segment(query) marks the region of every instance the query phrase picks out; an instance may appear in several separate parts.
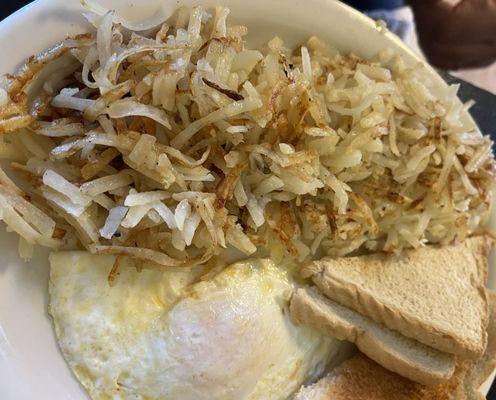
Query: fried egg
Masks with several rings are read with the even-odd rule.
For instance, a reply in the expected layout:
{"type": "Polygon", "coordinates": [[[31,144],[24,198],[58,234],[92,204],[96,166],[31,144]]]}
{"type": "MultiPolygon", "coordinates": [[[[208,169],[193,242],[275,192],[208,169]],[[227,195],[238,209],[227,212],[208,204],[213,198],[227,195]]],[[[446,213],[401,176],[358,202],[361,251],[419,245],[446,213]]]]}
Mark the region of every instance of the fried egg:
{"type": "Polygon", "coordinates": [[[110,287],[106,279],[114,261],[112,256],[98,256],[83,252],[60,252],[51,254],[50,291],[50,310],[62,353],[76,376],[93,399],[202,400],[287,399],[304,383],[318,378],[339,347],[338,340],[324,336],[308,327],[293,325],[288,310],[288,299],[295,285],[288,273],[268,260],[254,260],[233,264],[211,280],[194,283],[195,275],[185,270],[165,271],[146,269],[124,268],[115,285],[110,287]]]}

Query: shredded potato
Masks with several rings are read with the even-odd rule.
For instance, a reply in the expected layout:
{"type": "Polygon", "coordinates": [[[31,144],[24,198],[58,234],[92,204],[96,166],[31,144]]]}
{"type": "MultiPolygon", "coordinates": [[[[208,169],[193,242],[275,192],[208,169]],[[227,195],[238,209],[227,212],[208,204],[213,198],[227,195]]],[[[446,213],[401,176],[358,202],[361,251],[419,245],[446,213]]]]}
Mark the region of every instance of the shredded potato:
{"type": "Polygon", "coordinates": [[[0,169],[0,219],[21,236],[18,248],[22,257],[29,260],[35,244],[52,247],[79,243],[93,253],[128,257],[166,267],[189,266],[221,258],[234,248],[242,255],[271,256],[277,260],[287,256],[300,261],[324,255],[339,256],[370,251],[396,253],[428,243],[449,244],[476,232],[488,218],[495,172],[491,141],[480,133],[456,97],[456,87],[436,98],[424,67],[407,68],[399,58],[386,52],[368,61],[351,54],[342,54],[314,36],[299,48],[290,50],[278,36],[258,51],[245,46],[246,28],[227,24],[228,9],[222,6],[208,11],[197,5],[184,21],[185,10],[165,21],[158,16],[141,24],[132,24],[93,2],[86,0],[87,16],[95,31],[68,39],[38,57],[31,58],[17,75],[5,77],[6,85],[0,89],[0,156],[10,163],[22,190],[0,169]]]}

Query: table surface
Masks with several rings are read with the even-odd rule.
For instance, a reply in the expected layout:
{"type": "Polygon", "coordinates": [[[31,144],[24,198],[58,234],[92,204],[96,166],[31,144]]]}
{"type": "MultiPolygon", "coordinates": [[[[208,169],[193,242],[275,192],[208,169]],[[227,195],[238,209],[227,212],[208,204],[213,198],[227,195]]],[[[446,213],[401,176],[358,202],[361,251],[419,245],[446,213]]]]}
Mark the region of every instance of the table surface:
{"type": "MultiPolygon", "coordinates": [[[[488,92],[482,90],[468,83],[453,77],[446,73],[440,72],[448,83],[461,83],[459,95],[464,102],[473,98],[476,102],[475,106],[471,109],[471,113],[483,132],[490,135],[496,142],[496,118],[496,96],[488,92]]],[[[1,0],[0,9],[0,21],[18,9],[31,2],[31,0],[1,0]]],[[[496,381],[487,396],[487,399],[496,399],[496,381]]]]}

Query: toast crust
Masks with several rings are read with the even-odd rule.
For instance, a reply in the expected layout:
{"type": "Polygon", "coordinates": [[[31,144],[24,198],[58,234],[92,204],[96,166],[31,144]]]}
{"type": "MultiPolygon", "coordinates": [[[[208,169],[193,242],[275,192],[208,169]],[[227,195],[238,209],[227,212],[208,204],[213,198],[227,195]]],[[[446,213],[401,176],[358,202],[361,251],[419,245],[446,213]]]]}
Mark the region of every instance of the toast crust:
{"type": "Polygon", "coordinates": [[[487,328],[488,336],[488,341],[486,349],[482,356],[476,363],[468,361],[465,361],[467,373],[465,381],[465,392],[467,393],[471,392],[474,387],[477,388],[481,386],[489,377],[496,367],[496,292],[488,289],[486,289],[489,302],[490,316],[487,328]]]}
{"type": "MultiPolygon", "coordinates": [[[[482,312],[480,332],[480,337],[476,340],[469,340],[439,324],[433,324],[419,316],[401,309],[391,302],[377,300],[376,295],[366,289],[333,274],[332,267],[334,263],[343,261],[325,259],[314,262],[304,269],[303,275],[311,278],[320,290],[329,298],[369,317],[376,322],[384,325],[424,344],[442,351],[470,358],[477,358],[484,352],[487,342],[487,334],[485,328],[488,322],[488,304],[485,289],[488,271],[487,257],[490,247],[490,240],[484,237],[470,238],[464,244],[473,254],[477,264],[477,275],[472,277],[472,284],[477,292],[482,304],[482,312]]],[[[371,267],[388,262],[382,255],[355,257],[371,267]]],[[[404,260],[418,262],[418,250],[406,251],[404,260]]],[[[449,254],[451,247],[444,247],[439,249],[449,254]]]]}

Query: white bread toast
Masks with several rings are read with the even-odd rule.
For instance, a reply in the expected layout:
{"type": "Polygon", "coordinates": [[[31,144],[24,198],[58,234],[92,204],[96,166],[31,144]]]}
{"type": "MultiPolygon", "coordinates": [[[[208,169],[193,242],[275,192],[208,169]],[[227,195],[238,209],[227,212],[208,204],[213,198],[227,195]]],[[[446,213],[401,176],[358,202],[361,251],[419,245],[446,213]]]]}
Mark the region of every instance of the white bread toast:
{"type": "Polygon", "coordinates": [[[478,360],[466,360],[459,363],[455,372],[450,379],[438,385],[432,386],[425,386],[411,381],[385,369],[361,353],[346,361],[321,380],[314,384],[303,388],[295,395],[294,400],[482,400],[486,399],[479,391],[480,386],[488,377],[496,366],[496,296],[495,292],[489,292],[491,315],[488,327],[488,346],[482,357],[478,360]]]}
{"type": "Polygon", "coordinates": [[[360,351],[384,367],[414,381],[428,385],[437,384],[451,377],[455,370],[455,356],[429,347],[413,339],[408,338],[377,323],[340,304],[328,299],[314,288],[298,288],[291,298],[290,309],[292,317],[297,323],[307,324],[318,330],[341,340],[346,340],[356,344],[360,351]]]}
{"type": "Polygon", "coordinates": [[[400,258],[380,254],[332,259],[328,258],[313,262],[303,269],[303,275],[311,278],[317,287],[329,298],[356,311],[389,328],[439,350],[457,355],[476,358],[484,352],[487,340],[486,329],[488,318],[488,306],[484,287],[487,277],[487,257],[490,247],[490,241],[484,237],[473,237],[460,244],[442,247],[430,246],[405,252],[400,258]]]}

